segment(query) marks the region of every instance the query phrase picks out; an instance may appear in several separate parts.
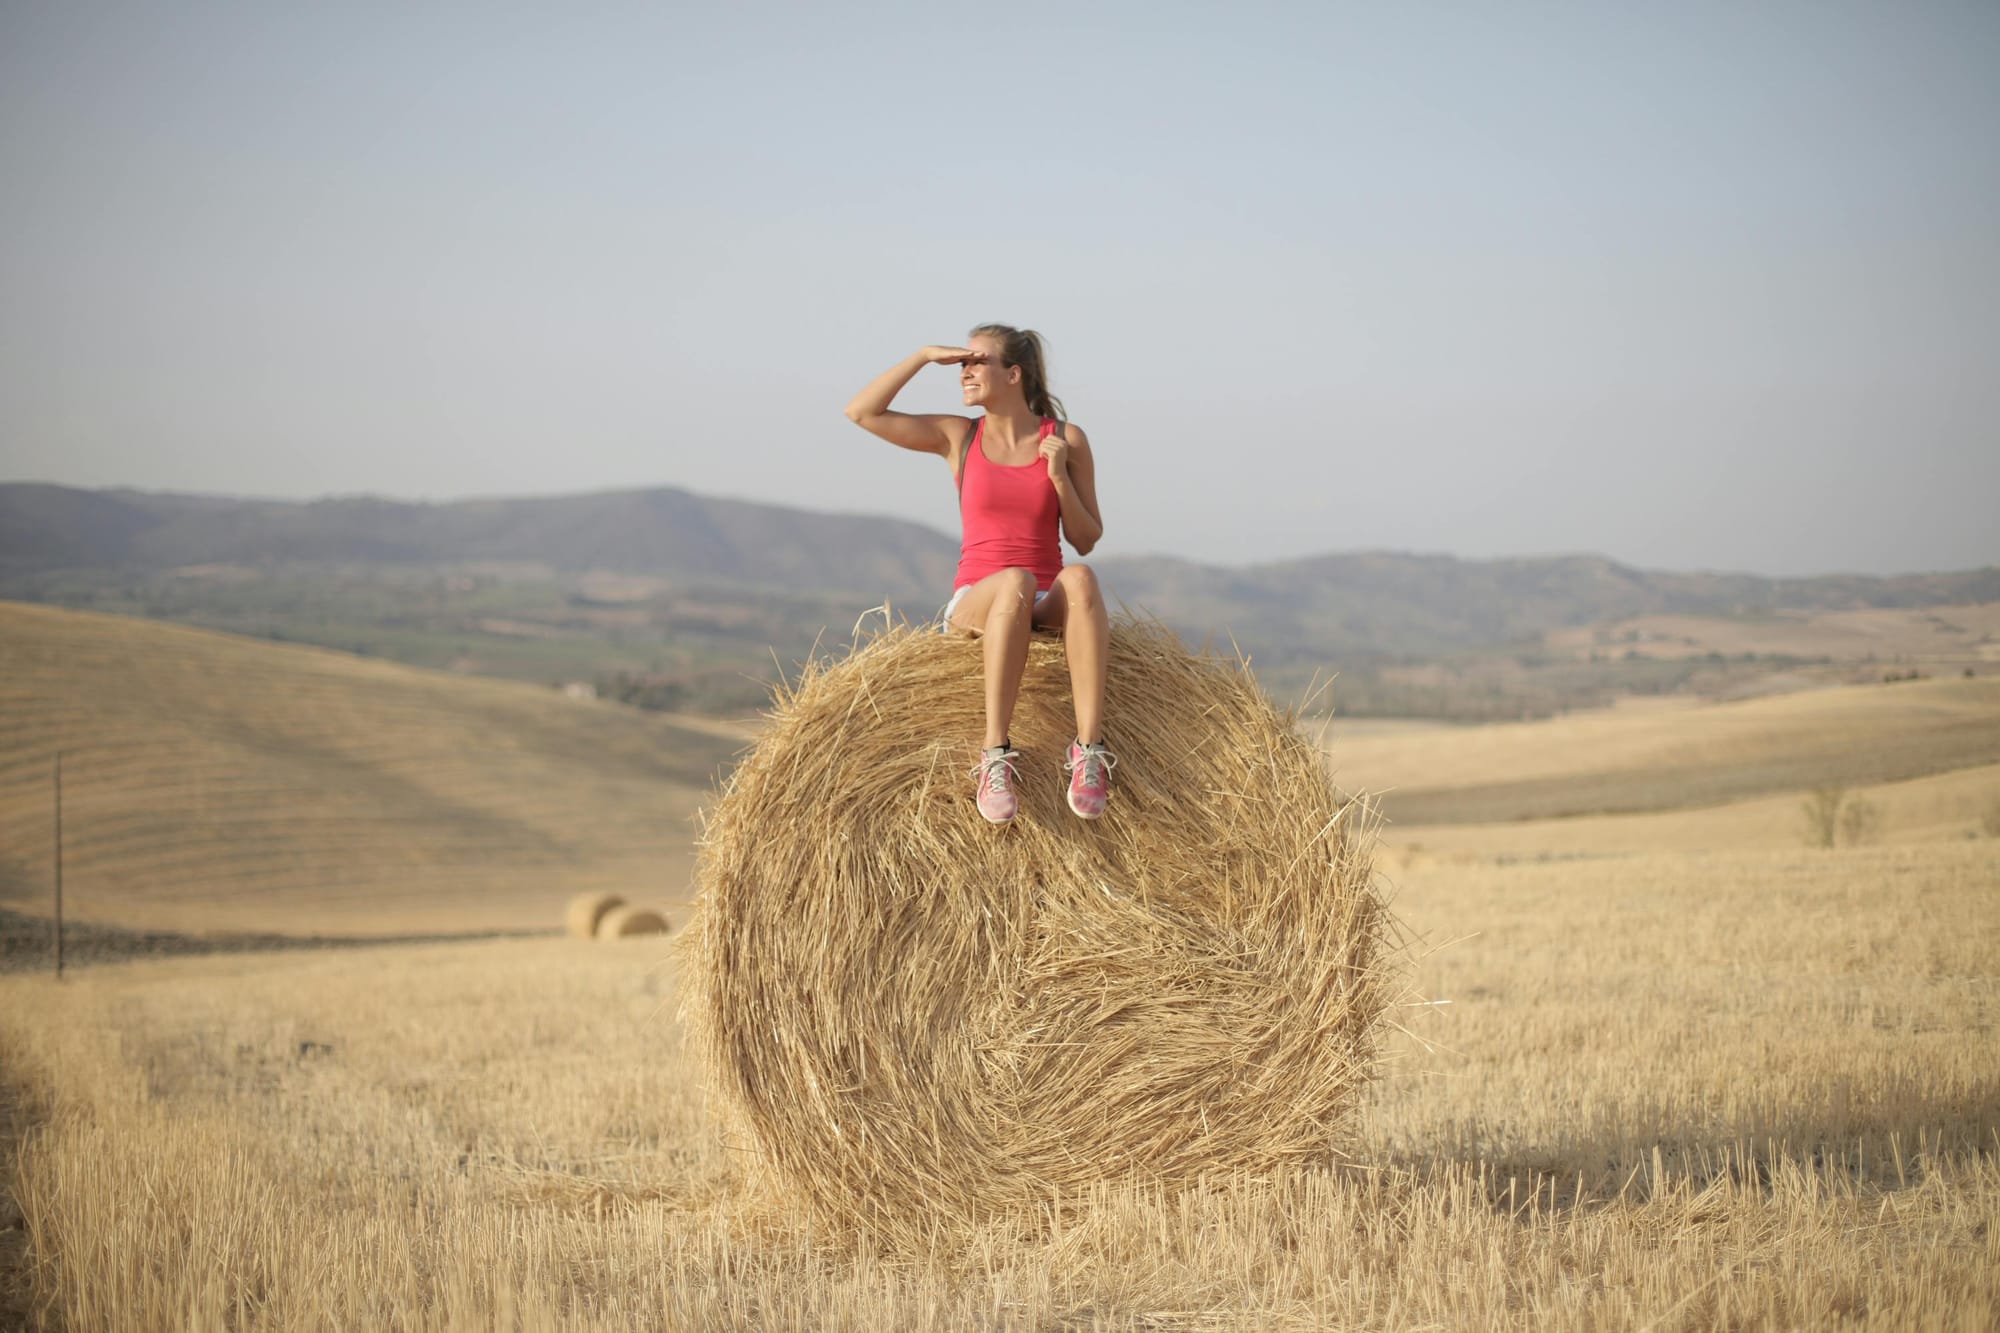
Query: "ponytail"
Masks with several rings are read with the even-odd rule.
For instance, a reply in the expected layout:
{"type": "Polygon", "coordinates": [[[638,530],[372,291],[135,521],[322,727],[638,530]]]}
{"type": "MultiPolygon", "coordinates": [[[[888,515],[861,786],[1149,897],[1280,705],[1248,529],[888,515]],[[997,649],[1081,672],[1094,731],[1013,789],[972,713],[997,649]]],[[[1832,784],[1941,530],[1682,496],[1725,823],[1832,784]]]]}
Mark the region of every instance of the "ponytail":
{"type": "Polygon", "coordinates": [[[1004,324],[990,323],[974,327],[969,336],[987,336],[1001,341],[1003,365],[1010,368],[1018,366],[1022,371],[1022,391],[1028,407],[1039,416],[1067,421],[1066,409],[1049,387],[1043,338],[1035,330],[1022,330],[1004,324]]]}

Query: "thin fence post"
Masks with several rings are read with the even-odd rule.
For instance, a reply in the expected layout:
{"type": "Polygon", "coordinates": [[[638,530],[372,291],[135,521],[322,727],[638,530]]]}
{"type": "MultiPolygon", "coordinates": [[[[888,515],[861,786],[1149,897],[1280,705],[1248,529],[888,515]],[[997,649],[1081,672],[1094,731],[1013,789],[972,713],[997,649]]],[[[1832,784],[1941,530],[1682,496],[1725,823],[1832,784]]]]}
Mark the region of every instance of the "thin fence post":
{"type": "Polygon", "coordinates": [[[63,843],[62,820],[62,753],[59,749],[55,754],[54,777],[54,944],[56,979],[62,980],[64,968],[63,935],[63,843]]]}

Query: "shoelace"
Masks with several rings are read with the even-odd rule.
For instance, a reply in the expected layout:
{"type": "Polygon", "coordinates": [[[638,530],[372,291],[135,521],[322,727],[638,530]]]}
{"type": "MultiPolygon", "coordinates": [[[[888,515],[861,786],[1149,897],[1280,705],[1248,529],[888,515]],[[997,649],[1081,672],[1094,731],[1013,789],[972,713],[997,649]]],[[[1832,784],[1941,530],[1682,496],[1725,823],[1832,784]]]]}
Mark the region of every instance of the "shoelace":
{"type": "Polygon", "coordinates": [[[985,778],[989,789],[1006,793],[1013,776],[1013,761],[1019,758],[1019,752],[1009,749],[997,755],[983,755],[970,771],[970,777],[985,778]]]}
{"type": "Polygon", "coordinates": [[[1117,758],[1101,744],[1083,746],[1069,761],[1068,766],[1073,774],[1078,767],[1083,768],[1083,780],[1086,786],[1094,786],[1104,781],[1105,774],[1117,765],[1117,758]]]}

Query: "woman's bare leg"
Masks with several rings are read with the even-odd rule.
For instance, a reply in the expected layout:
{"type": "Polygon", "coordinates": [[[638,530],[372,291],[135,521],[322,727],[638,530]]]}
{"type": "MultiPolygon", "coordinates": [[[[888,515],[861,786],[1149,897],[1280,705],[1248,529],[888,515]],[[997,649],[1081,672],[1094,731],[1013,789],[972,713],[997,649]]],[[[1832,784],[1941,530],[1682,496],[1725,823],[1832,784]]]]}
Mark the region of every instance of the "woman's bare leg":
{"type": "Polygon", "coordinates": [[[1095,573],[1086,565],[1068,565],[1061,571],[1049,596],[1037,610],[1035,624],[1062,627],[1076,713],[1076,739],[1086,743],[1101,743],[1108,660],[1108,614],[1095,573]]]}
{"type": "Polygon", "coordinates": [[[990,749],[1006,742],[1025,667],[1034,612],[1035,580],[1030,570],[1015,568],[991,574],[971,587],[953,613],[952,625],[983,638],[986,732],[983,747],[990,749]]]}

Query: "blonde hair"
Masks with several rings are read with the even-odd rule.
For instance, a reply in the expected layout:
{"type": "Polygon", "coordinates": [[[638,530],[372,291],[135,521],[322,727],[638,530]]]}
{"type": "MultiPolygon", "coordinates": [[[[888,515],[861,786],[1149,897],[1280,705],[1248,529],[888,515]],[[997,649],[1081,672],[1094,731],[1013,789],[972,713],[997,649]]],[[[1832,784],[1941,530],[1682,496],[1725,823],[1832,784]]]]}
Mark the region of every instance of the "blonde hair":
{"type": "Polygon", "coordinates": [[[1049,388],[1044,341],[1036,331],[1019,329],[1005,324],[987,323],[973,328],[968,337],[987,336],[1001,341],[1001,362],[1008,368],[1019,366],[1023,371],[1022,390],[1029,409],[1039,416],[1067,420],[1066,410],[1060,399],[1055,397],[1049,388]]]}

